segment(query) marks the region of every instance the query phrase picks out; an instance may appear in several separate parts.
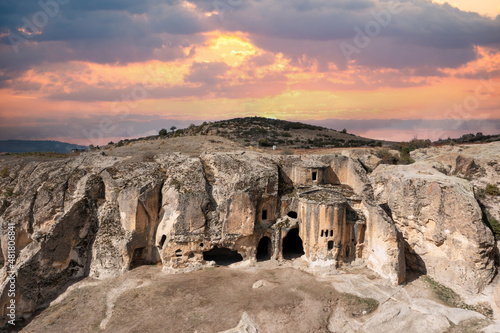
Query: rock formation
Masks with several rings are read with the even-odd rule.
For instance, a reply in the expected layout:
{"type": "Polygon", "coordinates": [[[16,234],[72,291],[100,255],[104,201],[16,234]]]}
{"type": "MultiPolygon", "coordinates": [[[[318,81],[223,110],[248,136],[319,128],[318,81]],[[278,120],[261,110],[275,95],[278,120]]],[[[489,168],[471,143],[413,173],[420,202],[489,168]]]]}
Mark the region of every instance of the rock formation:
{"type": "Polygon", "coordinates": [[[376,199],[386,207],[404,238],[407,267],[420,273],[429,275],[442,284],[449,285],[451,280],[455,289],[471,294],[479,292],[492,280],[496,272],[494,261],[494,240],[492,232],[483,223],[481,210],[475,198],[472,186],[465,180],[444,175],[430,166],[417,164],[406,166],[379,166],[371,176],[375,192],[376,199]]]}
{"type": "Polygon", "coordinates": [[[6,267],[2,268],[0,304],[4,317],[8,300],[7,225],[15,224],[17,257],[15,268],[19,288],[16,297],[18,315],[26,317],[51,300],[66,287],[85,276],[104,278],[119,275],[139,265],[160,264],[168,271],[196,269],[214,263],[224,264],[242,260],[252,264],[263,258],[285,260],[300,257],[310,263],[319,261],[334,268],[354,262],[362,263],[394,284],[405,282],[406,267],[427,272],[439,281],[463,285],[466,291],[477,292],[492,279],[495,270],[492,251],[494,242],[490,231],[482,224],[480,210],[467,181],[443,175],[434,169],[378,166],[369,179],[364,168],[357,160],[339,155],[280,156],[245,151],[228,153],[204,153],[197,157],[158,153],[152,158],[106,156],[93,152],[66,160],[29,163],[21,167],[11,161],[8,168],[19,171],[17,177],[0,180],[2,186],[11,186],[15,195],[3,196],[0,207],[1,247],[6,267]]]}

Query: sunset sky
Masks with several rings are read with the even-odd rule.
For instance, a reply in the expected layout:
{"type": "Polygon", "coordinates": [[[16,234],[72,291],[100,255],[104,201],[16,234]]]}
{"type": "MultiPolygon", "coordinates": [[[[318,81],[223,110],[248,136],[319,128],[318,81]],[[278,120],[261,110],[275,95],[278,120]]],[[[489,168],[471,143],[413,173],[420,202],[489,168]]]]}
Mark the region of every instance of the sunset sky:
{"type": "Polygon", "coordinates": [[[181,127],[206,121],[251,116],[262,116],[317,124],[377,139],[408,140],[414,137],[435,139],[459,136],[466,133],[500,134],[500,4],[498,0],[414,1],[352,0],[192,0],[188,1],[126,0],[36,0],[0,1],[0,139],[50,139],[82,144],[101,144],[125,138],[157,134],[160,128],[181,127]]]}

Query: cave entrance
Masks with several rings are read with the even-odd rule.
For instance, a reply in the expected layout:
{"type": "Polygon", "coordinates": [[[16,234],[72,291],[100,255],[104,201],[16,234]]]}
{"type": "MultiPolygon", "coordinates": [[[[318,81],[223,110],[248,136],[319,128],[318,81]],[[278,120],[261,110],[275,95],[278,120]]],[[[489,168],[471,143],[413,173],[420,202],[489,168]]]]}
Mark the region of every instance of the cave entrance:
{"type": "Polygon", "coordinates": [[[139,266],[147,264],[146,263],[145,259],[144,261],[144,256],[145,248],[143,247],[139,248],[136,248],[133,252],[132,259],[130,263],[130,269],[133,269],[139,266]]]}
{"type": "Polygon", "coordinates": [[[271,240],[269,237],[265,236],[260,239],[260,240],[258,244],[257,251],[257,256],[256,254],[257,261],[264,261],[269,260],[271,259],[272,251],[271,240]]]}
{"type": "Polygon", "coordinates": [[[215,247],[208,251],[203,252],[203,259],[206,261],[215,261],[216,264],[220,266],[226,266],[243,260],[243,258],[237,251],[233,251],[227,248],[221,248],[215,247]]]}
{"type": "Polygon", "coordinates": [[[302,240],[299,235],[299,228],[291,229],[283,240],[283,255],[284,259],[292,259],[301,257],[304,253],[303,247],[302,240]]]}

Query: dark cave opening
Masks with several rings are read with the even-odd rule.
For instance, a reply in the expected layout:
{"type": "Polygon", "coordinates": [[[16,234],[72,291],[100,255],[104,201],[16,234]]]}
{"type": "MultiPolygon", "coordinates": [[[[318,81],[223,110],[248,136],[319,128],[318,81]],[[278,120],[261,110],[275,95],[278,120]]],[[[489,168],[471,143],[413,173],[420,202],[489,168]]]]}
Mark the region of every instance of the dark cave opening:
{"type": "Polygon", "coordinates": [[[257,261],[263,261],[270,260],[272,253],[272,249],[271,240],[269,237],[265,236],[260,239],[260,240],[258,244],[256,257],[257,261]]]}
{"type": "Polygon", "coordinates": [[[210,250],[203,252],[203,259],[206,261],[215,261],[216,264],[220,266],[226,266],[243,260],[243,258],[237,251],[233,251],[227,248],[221,248],[215,247],[210,250]]]}
{"type": "Polygon", "coordinates": [[[302,240],[299,235],[299,228],[295,228],[290,230],[286,236],[283,240],[283,257],[286,259],[291,259],[298,258],[304,255],[304,251],[303,247],[302,240]]]}

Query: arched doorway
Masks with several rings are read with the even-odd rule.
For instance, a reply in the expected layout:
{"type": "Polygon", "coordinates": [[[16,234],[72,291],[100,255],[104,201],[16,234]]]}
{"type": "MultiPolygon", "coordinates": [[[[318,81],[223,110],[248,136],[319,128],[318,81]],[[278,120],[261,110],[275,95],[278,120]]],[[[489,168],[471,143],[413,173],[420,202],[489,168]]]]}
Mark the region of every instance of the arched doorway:
{"type": "Polygon", "coordinates": [[[302,241],[299,235],[299,228],[295,228],[290,230],[286,236],[283,240],[283,255],[284,259],[292,259],[301,257],[304,253],[302,241]]]}
{"type": "Polygon", "coordinates": [[[257,261],[262,261],[269,260],[271,259],[272,251],[271,239],[269,237],[265,236],[260,239],[260,240],[258,244],[256,257],[257,261]]]}

